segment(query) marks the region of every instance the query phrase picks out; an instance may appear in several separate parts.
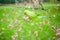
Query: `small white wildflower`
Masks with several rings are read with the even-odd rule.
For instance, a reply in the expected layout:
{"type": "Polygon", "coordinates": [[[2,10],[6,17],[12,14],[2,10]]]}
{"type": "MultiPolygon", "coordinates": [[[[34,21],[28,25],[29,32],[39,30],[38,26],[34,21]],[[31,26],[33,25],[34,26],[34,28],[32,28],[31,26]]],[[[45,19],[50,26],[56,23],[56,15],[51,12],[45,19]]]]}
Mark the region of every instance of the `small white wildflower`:
{"type": "Polygon", "coordinates": [[[14,22],[17,23],[18,21],[18,19],[14,19],[14,22]]]}
{"type": "Polygon", "coordinates": [[[25,16],[22,18],[28,21],[30,21],[29,17],[25,16]]]}
{"type": "Polygon", "coordinates": [[[11,29],[13,27],[12,24],[10,24],[7,26],[11,29]]]}
{"type": "Polygon", "coordinates": [[[37,36],[38,36],[38,31],[34,31],[34,35],[37,36]]]}
{"type": "Polygon", "coordinates": [[[17,31],[21,31],[23,29],[21,28],[17,28],[17,31]]]}

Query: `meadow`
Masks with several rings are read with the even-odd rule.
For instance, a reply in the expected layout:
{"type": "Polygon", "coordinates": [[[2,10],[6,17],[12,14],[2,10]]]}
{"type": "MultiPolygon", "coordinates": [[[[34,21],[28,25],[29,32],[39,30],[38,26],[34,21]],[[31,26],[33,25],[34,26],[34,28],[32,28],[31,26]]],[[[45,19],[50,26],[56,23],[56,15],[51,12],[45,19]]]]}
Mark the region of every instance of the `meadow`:
{"type": "Polygon", "coordinates": [[[56,4],[52,3],[44,3],[43,6],[46,10],[41,10],[41,8],[33,10],[29,8],[20,7],[16,6],[13,6],[9,5],[11,6],[5,5],[0,6],[0,40],[55,40],[56,38],[56,29],[59,28],[60,28],[60,5],[59,7],[60,3],[58,3],[58,6],[53,6],[56,4]],[[27,14],[24,14],[25,13],[27,14]],[[26,15],[27,15],[27,16],[26,17],[26,15]]]}

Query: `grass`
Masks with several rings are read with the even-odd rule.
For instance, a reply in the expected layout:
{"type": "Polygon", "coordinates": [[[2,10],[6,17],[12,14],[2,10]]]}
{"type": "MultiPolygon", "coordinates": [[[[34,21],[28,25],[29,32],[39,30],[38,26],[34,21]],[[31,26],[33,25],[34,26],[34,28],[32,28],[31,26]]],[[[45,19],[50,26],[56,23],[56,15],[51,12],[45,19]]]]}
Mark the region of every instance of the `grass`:
{"type": "MultiPolygon", "coordinates": [[[[46,5],[50,5],[48,4],[44,4],[45,9],[46,8],[50,11],[46,12],[46,11],[39,9],[35,10],[22,8],[15,7],[3,6],[0,7],[0,40],[15,40],[13,39],[18,40],[54,40],[56,37],[55,29],[58,28],[59,28],[59,26],[60,18],[59,20],[60,14],[59,15],[60,11],[59,7],[60,7],[59,5],[58,10],[56,10],[54,6],[45,6],[46,5]],[[30,18],[30,21],[25,20],[23,17],[25,16],[24,13],[25,10],[27,10],[31,12],[33,11],[37,16],[34,18],[34,16],[31,20],[30,18]],[[32,21],[32,19],[33,19],[33,20],[32,21]]],[[[26,13],[29,14],[29,13],[30,12],[26,13]]],[[[28,17],[29,17],[29,16],[28,15],[28,17]]]]}

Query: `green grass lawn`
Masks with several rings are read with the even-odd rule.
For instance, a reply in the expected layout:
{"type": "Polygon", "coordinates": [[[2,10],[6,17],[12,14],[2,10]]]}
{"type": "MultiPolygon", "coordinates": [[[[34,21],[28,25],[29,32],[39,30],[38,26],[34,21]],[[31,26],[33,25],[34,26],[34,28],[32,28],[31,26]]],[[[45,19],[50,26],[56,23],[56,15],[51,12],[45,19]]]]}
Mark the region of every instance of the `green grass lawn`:
{"type": "Polygon", "coordinates": [[[49,3],[50,4],[47,3],[43,5],[45,9],[48,9],[48,12],[47,12],[44,10],[39,9],[35,10],[22,8],[9,6],[0,6],[0,40],[55,40],[56,36],[55,30],[57,30],[55,29],[60,27],[60,6],[58,6],[58,10],[57,8],[56,10],[54,6],[45,6],[51,4],[49,3]],[[26,19],[24,12],[26,11],[27,13],[27,14],[30,19],[26,19]],[[34,14],[29,14],[32,13],[34,14]],[[25,10],[29,10],[27,11],[25,10]],[[29,20],[29,21],[28,22],[28,20],[29,20]]]}

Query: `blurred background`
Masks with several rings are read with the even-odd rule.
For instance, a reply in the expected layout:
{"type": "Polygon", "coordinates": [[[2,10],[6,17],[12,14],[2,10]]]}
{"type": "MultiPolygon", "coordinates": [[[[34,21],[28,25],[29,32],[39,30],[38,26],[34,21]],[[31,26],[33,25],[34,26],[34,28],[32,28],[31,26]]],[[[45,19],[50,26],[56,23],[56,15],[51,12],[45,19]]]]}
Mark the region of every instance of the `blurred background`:
{"type": "Polygon", "coordinates": [[[0,0],[0,40],[60,40],[60,0],[0,0]]]}
{"type": "MultiPolygon", "coordinates": [[[[17,1],[20,3],[25,1],[30,2],[33,0],[0,0],[0,3],[15,3],[17,1]]],[[[60,0],[39,0],[41,3],[41,1],[45,2],[49,2],[60,1],[60,0]]]]}

